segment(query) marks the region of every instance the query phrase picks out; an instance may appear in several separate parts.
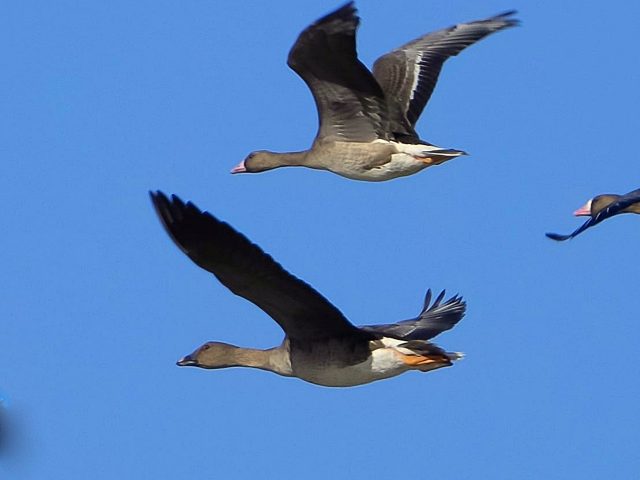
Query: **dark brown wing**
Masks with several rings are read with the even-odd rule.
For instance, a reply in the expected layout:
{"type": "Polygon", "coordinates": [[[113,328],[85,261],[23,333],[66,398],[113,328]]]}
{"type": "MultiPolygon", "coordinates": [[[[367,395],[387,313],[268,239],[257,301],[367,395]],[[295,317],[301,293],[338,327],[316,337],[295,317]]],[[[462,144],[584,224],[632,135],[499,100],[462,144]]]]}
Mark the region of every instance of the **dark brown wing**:
{"type": "Polygon", "coordinates": [[[636,203],[640,203],[640,189],[636,189],[626,194],[622,195],[619,201],[625,203],[625,207],[623,208],[626,208],[636,203]]]}
{"type": "Polygon", "coordinates": [[[252,302],[273,318],[291,339],[305,340],[347,335],[364,335],[344,317],[342,313],[309,285],[290,274],[257,246],[226,223],[220,221],[207,212],[201,212],[192,202],[186,203],[173,194],[170,200],[161,192],[150,193],[153,204],[166,230],[179,248],[197,265],[215,275],[219,281],[234,293],[252,302]]]}
{"type": "Polygon", "coordinates": [[[397,112],[390,106],[391,119],[397,121],[396,116],[403,115],[409,123],[411,129],[414,127],[434,89],[443,64],[449,58],[456,55],[469,46],[494,32],[517,25],[518,21],[509,17],[517,12],[510,11],[487,19],[460,24],[425,35],[379,58],[374,64],[373,74],[390,102],[396,102],[397,112]]]}
{"type": "Polygon", "coordinates": [[[306,83],[310,89],[316,102],[319,118],[319,128],[316,140],[369,142],[379,138],[387,139],[386,126],[387,119],[386,104],[382,90],[369,70],[357,58],[355,39],[356,31],[359,21],[352,1],[344,6],[320,19],[305,29],[300,35],[289,53],[288,64],[306,83]]]}

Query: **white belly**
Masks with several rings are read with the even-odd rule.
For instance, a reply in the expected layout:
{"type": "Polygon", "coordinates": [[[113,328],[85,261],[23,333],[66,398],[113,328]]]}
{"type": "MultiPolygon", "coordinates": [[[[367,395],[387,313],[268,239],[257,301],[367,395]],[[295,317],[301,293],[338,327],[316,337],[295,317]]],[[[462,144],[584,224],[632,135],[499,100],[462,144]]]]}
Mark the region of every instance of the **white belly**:
{"type": "Polygon", "coordinates": [[[427,167],[428,165],[409,154],[403,153],[391,154],[391,160],[387,163],[378,167],[374,167],[364,173],[361,177],[355,179],[374,181],[383,181],[405,176],[411,175],[420,171],[427,167]]]}
{"type": "Polygon", "coordinates": [[[326,365],[292,365],[294,375],[308,382],[324,386],[339,387],[344,387],[364,384],[398,375],[409,369],[392,349],[382,348],[374,351],[367,361],[347,367],[338,367],[326,365]]]}
{"type": "MultiPolygon", "coordinates": [[[[436,145],[413,144],[405,144],[397,142],[391,142],[384,140],[377,140],[371,143],[383,146],[394,146],[391,150],[372,152],[369,156],[366,150],[361,151],[358,155],[352,154],[351,159],[347,159],[330,169],[335,173],[351,179],[369,181],[383,181],[414,174],[428,167],[432,163],[421,160],[428,158],[431,153],[445,158],[458,156],[460,154],[439,154],[444,150],[436,145]]],[[[368,148],[372,144],[366,144],[368,148]]]]}

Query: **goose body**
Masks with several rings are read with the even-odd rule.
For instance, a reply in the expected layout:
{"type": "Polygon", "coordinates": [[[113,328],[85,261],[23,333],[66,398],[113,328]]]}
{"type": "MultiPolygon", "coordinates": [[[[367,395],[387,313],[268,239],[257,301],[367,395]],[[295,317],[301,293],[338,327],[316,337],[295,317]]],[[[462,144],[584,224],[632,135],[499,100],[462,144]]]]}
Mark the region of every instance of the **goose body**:
{"type": "Polygon", "coordinates": [[[178,366],[193,366],[209,369],[241,366],[262,369],[286,376],[296,377],[314,384],[336,387],[354,386],[392,377],[410,370],[428,371],[452,365],[462,354],[445,351],[429,340],[452,327],[464,317],[466,304],[459,296],[444,301],[444,291],[433,302],[429,289],[420,315],[409,320],[383,325],[354,326],[330,303],[309,285],[290,274],[257,246],[227,224],[200,210],[190,202],[185,204],[175,195],[169,198],[160,192],[151,193],[152,201],[163,225],[178,247],[200,267],[212,273],[232,292],[252,302],[272,317],[284,329],[285,337],[280,346],[265,350],[243,348],[220,342],[207,342],[177,362],[178,366]]]}
{"type": "Polygon", "coordinates": [[[467,153],[460,150],[438,147],[420,139],[415,130],[415,124],[431,96],[444,62],[475,42],[497,31],[517,25],[517,21],[509,17],[516,12],[509,12],[486,19],[457,25],[422,36],[380,57],[370,72],[356,57],[355,34],[360,21],[352,1],[315,22],[302,32],[289,53],[288,64],[307,84],[315,100],[319,118],[319,129],[311,149],[300,152],[277,153],[263,150],[252,152],[238,165],[232,169],[232,173],[256,173],[286,166],[301,166],[329,171],[351,179],[370,181],[382,181],[413,174],[430,166],[440,164],[467,153]]]}
{"type": "Polygon", "coordinates": [[[295,351],[291,358],[292,364],[292,370],[295,376],[311,383],[325,386],[342,387],[359,385],[396,376],[410,370],[417,370],[426,371],[447,366],[447,358],[451,363],[463,356],[459,353],[445,353],[445,358],[430,358],[417,355],[410,349],[402,346],[405,341],[383,336],[380,340],[370,341],[365,350],[366,358],[358,363],[354,363],[351,355],[346,362],[336,361],[336,357],[343,355],[345,351],[345,346],[339,342],[320,343],[308,356],[304,351],[295,351]],[[413,358],[417,361],[423,361],[422,365],[411,364],[413,358]],[[318,362],[318,358],[329,359],[326,363],[318,362]]]}
{"type": "Polygon", "coordinates": [[[253,156],[260,155],[264,165],[272,165],[276,169],[285,157],[289,166],[304,166],[315,169],[326,170],[351,179],[369,181],[383,181],[415,173],[431,165],[441,163],[452,156],[457,156],[458,152],[434,155],[433,151],[444,152],[444,149],[424,144],[405,144],[383,140],[377,140],[370,143],[352,142],[325,142],[306,152],[293,152],[286,154],[276,154],[269,152],[254,152],[253,156]],[[327,162],[326,159],[341,159],[335,162],[327,162]]]}

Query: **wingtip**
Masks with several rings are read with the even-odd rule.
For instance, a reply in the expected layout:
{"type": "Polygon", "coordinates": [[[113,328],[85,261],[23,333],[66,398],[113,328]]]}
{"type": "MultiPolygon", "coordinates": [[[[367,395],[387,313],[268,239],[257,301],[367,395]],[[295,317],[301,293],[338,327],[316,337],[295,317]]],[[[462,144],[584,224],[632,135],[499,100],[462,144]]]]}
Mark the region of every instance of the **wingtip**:
{"type": "Polygon", "coordinates": [[[154,205],[159,205],[159,203],[164,203],[166,204],[171,203],[168,196],[163,191],[159,190],[149,190],[149,195],[154,205]]]}
{"type": "Polygon", "coordinates": [[[520,19],[515,18],[511,18],[512,16],[518,14],[518,10],[512,9],[496,15],[487,20],[492,21],[499,21],[504,23],[500,28],[508,28],[512,27],[521,26],[522,23],[520,19]]]}
{"type": "Polygon", "coordinates": [[[463,312],[463,316],[466,309],[466,302],[462,296],[458,293],[445,300],[446,294],[446,289],[443,289],[431,304],[432,294],[431,289],[428,289],[426,294],[425,299],[421,313],[423,313],[434,310],[441,307],[454,308],[462,308],[463,312]]]}
{"type": "Polygon", "coordinates": [[[422,310],[421,311],[427,310],[431,301],[432,293],[432,292],[430,288],[428,288],[424,298],[422,310]]]}
{"type": "Polygon", "coordinates": [[[350,0],[337,9],[336,11],[349,10],[355,13],[357,10],[356,5],[355,7],[355,2],[354,0],[350,0]]]}
{"type": "Polygon", "coordinates": [[[570,238],[570,236],[547,232],[545,235],[548,238],[555,241],[564,241],[570,238]]]}
{"type": "Polygon", "coordinates": [[[445,296],[446,292],[447,291],[443,289],[437,297],[432,306],[432,308],[437,308],[441,303],[445,296]]]}
{"type": "Polygon", "coordinates": [[[313,25],[318,25],[336,19],[334,18],[346,17],[353,18],[357,23],[360,20],[357,14],[357,9],[354,1],[349,1],[317,20],[313,25]]]}
{"type": "Polygon", "coordinates": [[[169,226],[177,221],[181,220],[183,217],[192,212],[187,212],[187,210],[195,210],[196,213],[201,213],[199,209],[190,202],[186,203],[176,194],[171,194],[170,196],[159,190],[154,191],[149,191],[150,197],[155,210],[163,225],[169,230],[170,230],[169,226]]]}
{"type": "Polygon", "coordinates": [[[518,10],[514,9],[513,9],[502,12],[494,17],[497,18],[502,18],[509,17],[518,13],[518,10]]]}
{"type": "Polygon", "coordinates": [[[160,204],[167,201],[166,196],[163,192],[159,190],[154,191],[149,189],[148,193],[153,206],[158,214],[160,215],[160,209],[161,205],[160,204]]]}

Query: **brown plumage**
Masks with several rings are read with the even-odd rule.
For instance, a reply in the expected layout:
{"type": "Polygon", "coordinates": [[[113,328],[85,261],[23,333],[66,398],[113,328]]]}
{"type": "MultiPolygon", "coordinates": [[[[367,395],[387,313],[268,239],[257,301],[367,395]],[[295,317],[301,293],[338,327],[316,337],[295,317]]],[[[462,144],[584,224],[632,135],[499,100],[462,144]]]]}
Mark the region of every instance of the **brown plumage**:
{"type": "Polygon", "coordinates": [[[466,153],[459,150],[438,147],[421,140],[415,130],[415,125],[432,93],[444,62],[479,40],[497,31],[517,25],[518,21],[508,17],[516,13],[511,11],[487,19],[460,24],[425,35],[379,58],[375,63],[372,72],[357,58],[355,38],[359,20],[353,2],[349,3],[315,22],[302,32],[289,53],[288,64],[307,84],[315,100],[319,118],[319,129],[311,149],[298,152],[278,153],[261,150],[252,152],[231,173],[255,173],[285,166],[301,166],[329,171],[353,179],[369,181],[382,181],[415,173],[429,166],[439,164],[466,153]]]}

